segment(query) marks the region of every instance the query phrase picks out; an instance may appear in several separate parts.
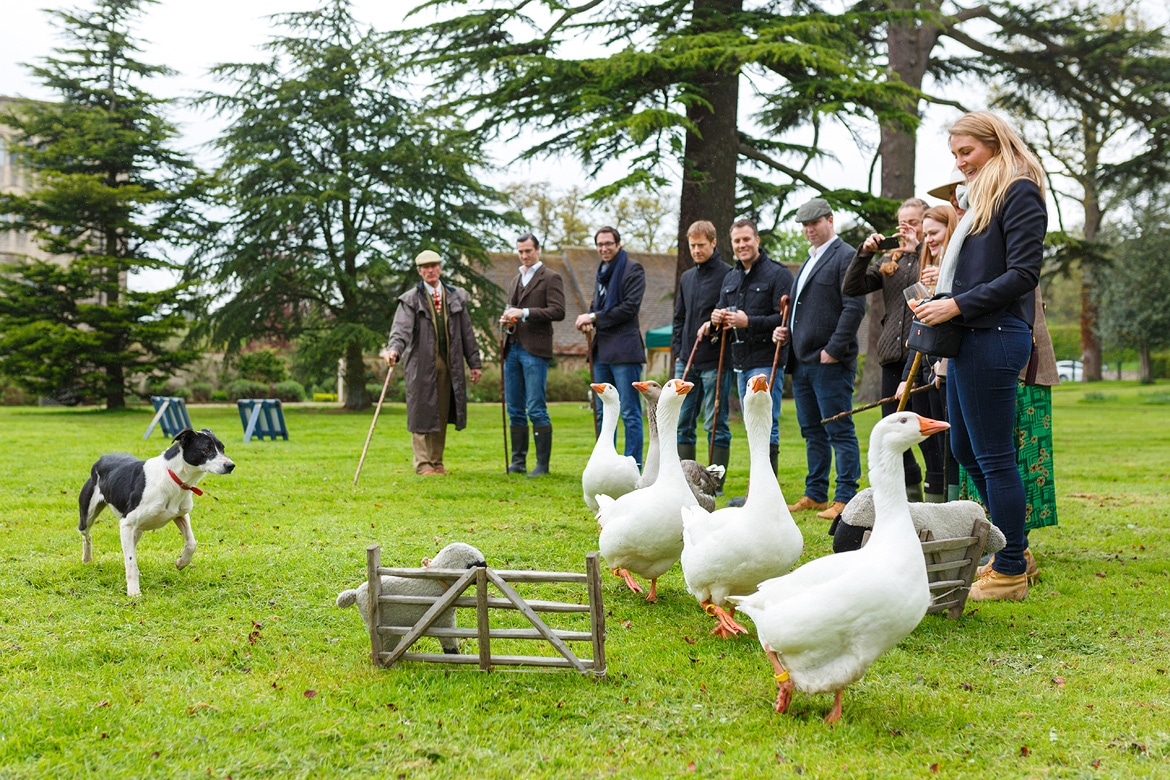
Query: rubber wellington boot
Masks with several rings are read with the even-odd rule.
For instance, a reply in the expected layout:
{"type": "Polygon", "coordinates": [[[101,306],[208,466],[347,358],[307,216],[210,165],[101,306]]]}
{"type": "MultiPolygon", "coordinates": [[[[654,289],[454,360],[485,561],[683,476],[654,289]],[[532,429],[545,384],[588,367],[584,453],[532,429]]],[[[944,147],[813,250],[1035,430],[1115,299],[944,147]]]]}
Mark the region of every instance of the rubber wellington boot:
{"type": "Polygon", "coordinates": [[[719,478],[716,496],[723,496],[723,485],[726,475],[726,471],[729,461],[730,452],[728,447],[714,446],[712,452],[712,465],[720,465],[724,467],[724,477],[719,478]]]}
{"type": "Polygon", "coordinates": [[[526,458],[529,447],[528,429],[527,425],[520,426],[512,425],[510,431],[512,450],[511,462],[507,469],[507,473],[523,474],[527,473],[526,458]]]}
{"type": "Polygon", "coordinates": [[[923,500],[923,492],[922,485],[916,482],[916,483],[906,485],[907,498],[909,502],[916,503],[914,502],[921,503],[923,500]]]}
{"type": "Polygon", "coordinates": [[[677,446],[678,455],[680,460],[695,460],[696,452],[696,444],[692,443],[686,444],[682,443],[678,443],[677,446]]]}
{"type": "Polygon", "coordinates": [[[552,425],[535,425],[533,429],[533,436],[535,445],[536,465],[532,471],[527,474],[529,478],[542,476],[549,474],[549,461],[551,453],[552,439],[552,425]]]}

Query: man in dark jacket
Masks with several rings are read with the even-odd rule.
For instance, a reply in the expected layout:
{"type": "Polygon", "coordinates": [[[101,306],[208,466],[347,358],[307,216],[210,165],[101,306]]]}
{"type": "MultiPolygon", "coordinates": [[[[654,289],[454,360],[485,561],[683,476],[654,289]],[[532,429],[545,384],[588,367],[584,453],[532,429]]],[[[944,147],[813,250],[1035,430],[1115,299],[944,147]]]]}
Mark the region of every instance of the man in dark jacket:
{"type": "Polygon", "coordinates": [[[552,442],[552,427],[546,404],[546,388],[549,365],[553,356],[553,322],[563,321],[565,313],[562,277],[542,264],[538,240],[531,232],[517,239],[517,252],[521,264],[517,276],[512,279],[507,288],[507,306],[499,321],[509,329],[505,342],[503,365],[506,409],[510,420],[512,455],[508,473],[525,473],[528,447],[528,421],[532,423],[537,463],[527,476],[534,477],[548,474],[552,442]]]}
{"type": "Polygon", "coordinates": [[[719,350],[718,338],[698,339],[697,334],[701,326],[707,323],[719,299],[724,278],[731,269],[722,259],[716,245],[716,230],[712,223],[704,220],[693,223],[688,229],[688,241],[691,255],[696,265],[682,274],[676,296],[672,333],[672,351],[675,357],[675,378],[682,378],[688,358],[694,348],[694,355],[688,379],[696,386],[686,396],[681,410],[677,443],[680,458],[694,460],[696,455],[696,437],[695,428],[701,406],[707,443],[714,442],[709,454],[711,463],[727,466],[731,436],[728,420],[728,399],[731,393],[731,360],[725,360],[718,411],[715,406],[719,350]]]}
{"type": "Polygon", "coordinates": [[[482,366],[467,307],[469,297],[466,290],[441,282],[441,258],[435,251],[425,250],[416,257],[415,263],[422,281],[400,296],[387,348],[382,354],[392,368],[400,358],[405,365],[405,384],[408,430],[412,431],[412,444],[416,473],[420,475],[443,475],[447,473],[443,461],[447,425],[454,424],[458,431],[467,426],[464,362],[470,367],[470,379],[473,384],[479,382],[482,366]]]}
{"type": "MultiPolygon", "coordinates": [[[[628,258],[615,228],[607,226],[596,231],[595,242],[601,260],[596,277],[595,295],[588,312],[579,316],[574,324],[578,330],[595,333],[592,343],[593,382],[612,384],[618,391],[625,434],[624,454],[634,457],[641,468],[643,439],[641,396],[631,384],[641,379],[641,367],[645,360],[645,350],[638,317],[645,288],[645,275],[642,267],[628,258]]],[[[602,409],[599,403],[596,413],[600,417],[602,409]]]]}
{"type": "Polygon", "coordinates": [[[797,276],[789,323],[775,334],[780,341],[790,341],[789,365],[792,371],[794,398],[802,436],[806,441],[807,472],[805,494],[788,508],[792,511],[819,509],[818,517],[834,521],[857,491],[861,472],[860,450],[851,415],[822,427],[820,420],[851,409],[858,350],[857,331],[865,312],[865,296],[847,296],[841,292],[845,275],[855,251],[836,235],[831,208],[823,198],[814,198],[800,207],[796,216],[810,245],[809,256],[797,276]],[[836,457],[837,484],[831,507],[827,502],[831,458],[836,457]]]}
{"type": "MultiPolygon", "coordinates": [[[[712,311],[710,322],[712,326],[722,326],[728,330],[726,338],[730,350],[740,399],[746,394],[747,382],[753,375],[770,375],[776,347],[772,339],[773,330],[781,324],[780,299],[791,292],[793,280],[791,272],[784,266],[770,258],[761,247],[756,225],[751,219],[740,219],[732,224],[730,236],[737,263],[724,279],[717,308],[712,311]]],[[[777,464],[779,430],[778,425],[783,377],[780,372],[771,389],[773,421],[770,436],[770,459],[775,473],[777,464]]]]}

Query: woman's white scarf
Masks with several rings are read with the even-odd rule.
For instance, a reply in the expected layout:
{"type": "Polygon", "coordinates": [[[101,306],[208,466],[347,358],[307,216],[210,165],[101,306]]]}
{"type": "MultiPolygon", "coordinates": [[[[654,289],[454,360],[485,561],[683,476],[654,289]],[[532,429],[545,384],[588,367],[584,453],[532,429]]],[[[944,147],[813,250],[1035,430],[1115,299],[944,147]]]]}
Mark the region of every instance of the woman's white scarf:
{"type": "Polygon", "coordinates": [[[940,265],[938,281],[935,288],[936,293],[945,293],[950,295],[958,261],[958,257],[965,239],[970,232],[974,219],[974,211],[968,208],[967,192],[963,192],[958,197],[958,201],[961,208],[966,209],[947,245],[943,259],[940,265]]]}

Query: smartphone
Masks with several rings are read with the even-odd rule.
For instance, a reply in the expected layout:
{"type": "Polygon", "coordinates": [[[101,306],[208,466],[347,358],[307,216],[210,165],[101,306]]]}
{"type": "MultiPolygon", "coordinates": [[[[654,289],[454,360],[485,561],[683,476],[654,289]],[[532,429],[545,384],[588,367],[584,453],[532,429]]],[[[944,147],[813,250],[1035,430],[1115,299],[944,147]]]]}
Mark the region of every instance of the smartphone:
{"type": "Polygon", "coordinates": [[[891,250],[899,247],[901,242],[899,236],[894,235],[881,240],[877,245],[878,250],[891,250]]]}

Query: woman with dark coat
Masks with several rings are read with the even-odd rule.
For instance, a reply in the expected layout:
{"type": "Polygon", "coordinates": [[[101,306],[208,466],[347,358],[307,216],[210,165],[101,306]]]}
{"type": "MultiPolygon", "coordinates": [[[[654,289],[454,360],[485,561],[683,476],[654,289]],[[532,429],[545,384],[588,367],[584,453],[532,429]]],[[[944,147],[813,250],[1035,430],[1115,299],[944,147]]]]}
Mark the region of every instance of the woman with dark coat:
{"type": "Polygon", "coordinates": [[[952,450],[986,500],[993,523],[1004,533],[1007,543],[969,591],[970,600],[1024,600],[1028,591],[1024,553],[1028,546],[1025,532],[1026,496],[1019,471],[1013,429],[1016,416],[1017,377],[1031,358],[1035,292],[1039,278],[1048,219],[1041,164],[1003,119],[986,111],[966,114],[949,129],[951,152],[969,184],[965,213],[948,246],[940,270],[936,291],[951,296],[919,304],[915,317],[933,327],[949,322],[960,327],[961,339],[958,354],[948,362],[947,397],[952,450]]]}
{"type": "MultiPolygon", "coordinates": [[[[858,250],[845,274],[842,289],[843,294],[856,296],[881,291],[885,310],[875,356],[881,366],[881,398],[893,397],[900,384],[908,351],[906,345],[913,316],[904,298],[904,290],[919,281],[922,243],[922,220],[928,205],[920,199],[912,198],[903,202],[898,211],[898,248],[878,254],[878,244],[886,237],[879,233],[872,233],[858,250]]],[[[946,498],[942,437],[931,437],[919,444],[926,467],[925,492],[927,501],[944,502],[946,498]]],[[[923,473],[910,449],[903,454],[907,495],[912,502],[924,500],[923,473]]],[[[925,397],[937,389],[910,398],[910,409],[923,416],[931,416],[931,402],[925,397]]],[[[882,417],[897,411],[897,400],[882,405],[882,417]]]]}

